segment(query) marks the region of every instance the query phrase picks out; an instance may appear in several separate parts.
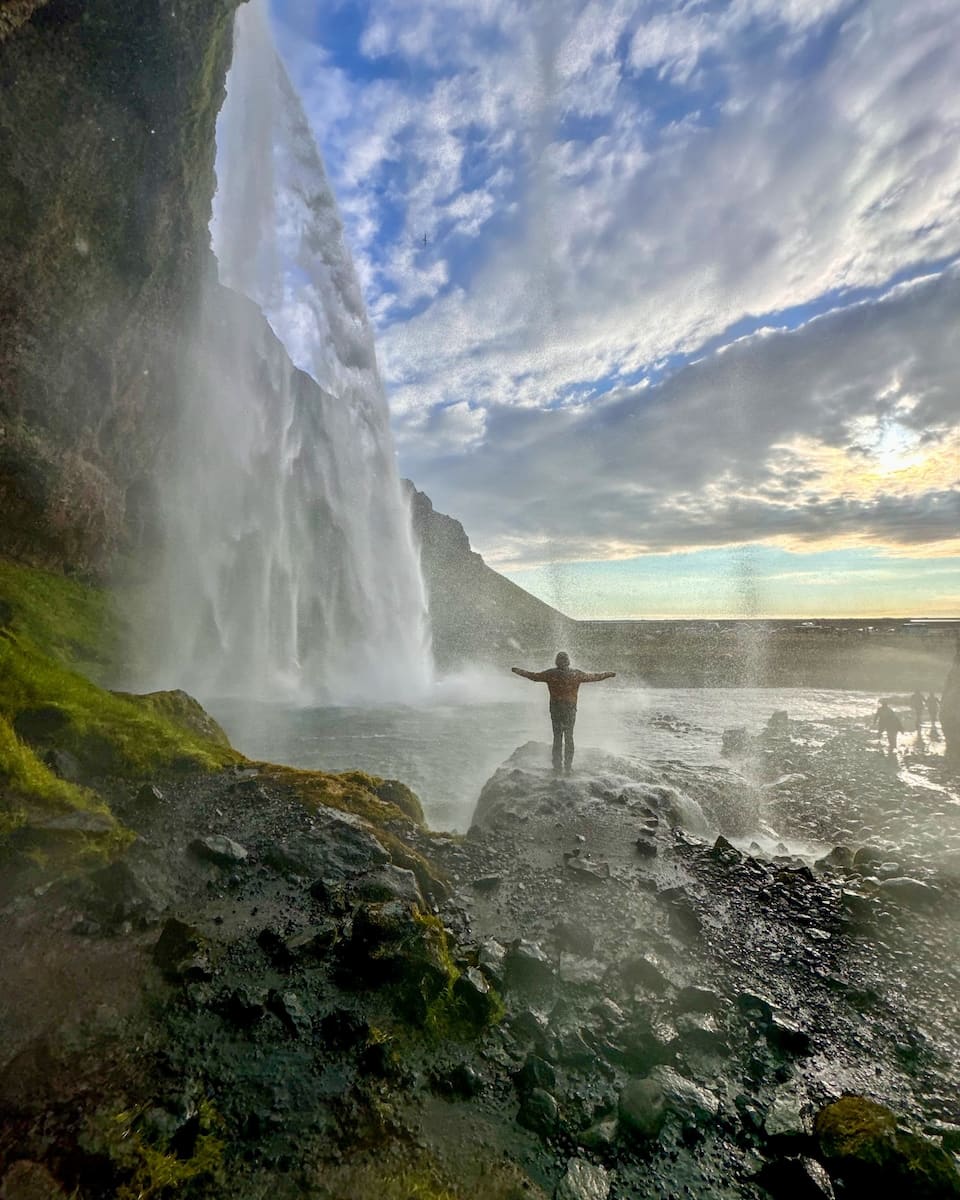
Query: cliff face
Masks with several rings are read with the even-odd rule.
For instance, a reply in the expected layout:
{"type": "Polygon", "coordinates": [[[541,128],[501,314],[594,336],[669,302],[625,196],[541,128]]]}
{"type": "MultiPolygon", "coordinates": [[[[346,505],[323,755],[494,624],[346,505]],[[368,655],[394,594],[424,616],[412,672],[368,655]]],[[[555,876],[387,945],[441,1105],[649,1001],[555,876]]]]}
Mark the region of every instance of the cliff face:
{"type": "Polygon", "coordinates": [[[435,656],[441,667],[476,659],[487,659],[512,650],[554,650],[570,639],[576,622],[534,597],[486,565],[480,555],[472,551],[468,537],[460,522],[435,510],[430,498],[405,481],[409,493],[414,531],[420,549],[422,570],[427,591],[435,656]]]}
{"type": "Polygon", "coordinates": [[[0,554],[69,570],[102,571],[116,550],[141,537],[152,506],[152,471],[174,421],[179,345],[192,320],[199,279],[212,267],[207,230],[213,186],[214,133],[231,46],[231,17],[238,0],[181,0],[174,6],[153,0],[131,6],[126,0],[50,0],[44,6],[21,2],[11,8],[0,31],[0,512],[0,554]]]}

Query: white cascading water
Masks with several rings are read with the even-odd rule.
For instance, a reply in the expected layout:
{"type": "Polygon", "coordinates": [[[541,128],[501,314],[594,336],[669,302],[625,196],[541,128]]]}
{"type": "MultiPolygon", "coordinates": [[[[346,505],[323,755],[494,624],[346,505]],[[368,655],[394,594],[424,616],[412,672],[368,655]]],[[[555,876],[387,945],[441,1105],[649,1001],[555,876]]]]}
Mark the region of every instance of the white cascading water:
{"type": "Polygon", "coordinates": [[[212,230],[221,283],[247,301],[211,283],[198,324],[198,344],[184,382],[178,453],[165,498],[168,648],[159,675],[200,695],[320,703],[410,700],[425,691],[432,675],[424,594],[407,506],[399,481],[372,334],[332,191],[306,117],[274,47],[264,0],[252,0],[237,11],[233,61],[217,132],[217,189],[212,230]],[[260,313],[289,352],[288,358],[260,313]]]}

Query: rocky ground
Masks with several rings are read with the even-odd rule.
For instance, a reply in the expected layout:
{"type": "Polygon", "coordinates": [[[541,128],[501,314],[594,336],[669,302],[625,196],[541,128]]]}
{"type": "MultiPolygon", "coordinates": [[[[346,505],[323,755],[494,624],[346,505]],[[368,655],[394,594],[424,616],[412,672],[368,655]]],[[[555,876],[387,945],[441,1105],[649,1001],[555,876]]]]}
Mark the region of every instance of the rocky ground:
{"type": "Polygon", "coordinates": [[[630,763],[585,751],[571,776],[552,773],[546,746],[522,746],[486,785],[467,838],[429,834],[407,820],[379,830],[334,809],[305,807],[270,768],[244,767],[117,796],[123,820],[139,837],[121,863],[9,898],[0,926],[2,1051],[0,1156],[3,1200],[61,1196],[306,1196],[339,1200],[482,1197],[811,1197],[868,1195],[884,1182],[913,1197],[960,1195],[954,1152],[959,1150],[956,786],[937,757],[909,743],[902,762],[882,759],[868,733],[838,726],[830,737],[778,716],[759,739],[736,740],[729,769],[630,763]]]}

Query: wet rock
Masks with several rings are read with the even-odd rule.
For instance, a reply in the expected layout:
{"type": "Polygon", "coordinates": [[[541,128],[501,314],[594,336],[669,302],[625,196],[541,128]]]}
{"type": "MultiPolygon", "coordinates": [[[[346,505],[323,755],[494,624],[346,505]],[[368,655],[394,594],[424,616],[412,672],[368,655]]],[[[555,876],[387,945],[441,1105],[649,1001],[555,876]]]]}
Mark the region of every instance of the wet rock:
{"type": "Polygon", "coordinates": [[[311,925],[284,939],[284,946],[287,958],[292,961],[303,958],[320,958],[327,954],[337,943],[340,929],[332,919],[311,925]]]}
{"type": "Polygon", "coordinates": [[[154,784],[150,783],[144,783],[138,790],[135,797],[135,804],[139,807],[146,809],[151,809],[165,802],[165,796],[161,789],[154,784]]]}
{"type": "Polygon", "coordinates": [[[500,1010],[498,998],[484,976],[477,968],[467,967],[456,980],[453,987],[453,994],[462,1011],[470,1022],[479,1028],[489,1023],[500,1010]]]}
{"type": "Polygon", "coordinates": [[[863,846],[855,852],[853,861],[854,867],[861,871],[868,871],[880,864],[884,859],[884,855],[883,851],[875,847],[869,846],[863,846]]]}
{"type": "Polygon", "coordinates": [[[861,1096],[848,1095],[820,1110],[815,1117],[814,1131],[822,1158],[833,1180],[842,1181],[846,1194],[887,1194],[908,1196],[913,1200],[932,1200],[960,1196],[960,1175],[952,1158],[943,1149],[924,1138],[900,1129],[895,1114],[880,1104],[861,1096]]]}
{"type": "Polygon", "coordinates": [[[850,921],[856,922],[868,920],[875,915],[877,904],[874,898],[865,896],[858,892],[846,888],[841,891],[841,902],[843,906],[844,913],[850,921]]]}
{"type": "Polygon", "coordinates": [[[647,956],[637,956],[624,960],[620,968],[620,972],[625,984],[631,988],[639,986],[658,994],[666,992],[672,986],[656,961],[647,956]]]}
{"type": "Polygon", "coordinates": [[[653,1137],[658,1134],[669,1116],[676,1117],[684,1127],[697,1127],[716,1118],[719,1108],[718,1100],[712,1093],[689,1080],[670,1067],[665,1065],[654,1068],[646,1078],[629,1082],[620,1093],[619,1112],[621,1123],[636,1134],[645,1137],[653,1137]]]}
{"type": "Polygon", "coordinates": [[[854,870],[854,852],[847,846],[835,846],[829,853],[818,860],[814,864],[817,869],[823,871],[839,871],[845,873],[854,870]]]}
{"type": "Polygon", "coordinates": [[[568,1029],[560,1032],[556,1035],[555,1046],[556,1054],[559,1061],[566,1066],[577,1068],[589,1067],[596,1062],[597,1055],[593,1048],[585,1039],[581,1030],[577,1029],[568,1029]]]}
{"type": "Polygon", "coordinates": [[[348,911],[349,905],[347,898],[346,889],[342,882],[318,879],[310,887],[310,895],[327,913],[342,915],[348,911]]]}
{"type": "Polygon", "coordinates": [[[763,1124],[764,1131],[769,1139],[802,1139],[811,1132],[811,1106],[806,1092],[801,1085],[789,1083],[783,1085],[776,1090],[771,1104],[765,1116],[763,1124]]]}
{"type": "Polygon", "coordinates": [[[674,1001],[674,1006],[677,1012],[686,1013],[710,1013],[720,1011],[724,1006],[724,1000],[718,993],[710,989],[694,985],[687,985],[680,989],[674,1001]]]}
{"type": "Polygon", "coordinates": [[[563,855],[567,871],[583,882],[593,883],[606,881],[610,876],[610,870],[609,863],[592,859],[575,852],[563,855]]]}
{"type": "Polygon", "coordinates": [[[336,883],[388,863],[390,859],[380,842],[357,821],[349,816],[321,806],[314,811],[312,832],[293,834],[265,849],[262,856],[265,862],[280,872],[336,883]]]}
{"type": "Polygon", "coordinates": [[[437,1094],[468,1100],[478,1095],[484,1090],[485,1082],[483,1076],[468,1063],[459,1063],[447,1069],[434,1074],[431,1079],[431,1085],[437,1094]]]}
{"type": "Polygon", "coordinates": [[[502,882],[502,875],[492,874],[475,878],[470,882],[470,886],[475,890],[483,894],[489,894],[499,888],[502,882]]]}
{"type": "Polygon", "coordinates": [[[737,866],[745,856],[723,836],[719,836],[710,850],[710,856],[712,860],[726,867],[737,866]]]}
{"type": "Polygon", "coordinates": [[[635,841],[635,848],[640,857],[653,858],[657,856],[657,847],[655,837],[653,833],[643,832],[635,841]]]}
{"type": "Polygon", "coordinates": [[[490,939],[481,944],[477,953],[477,964],[480,970],[498,987],[502,987],[505,978],[506,970],[507,951],[505,946],[494,939],[490,939]]]}
{"type": "Polygon", "coordinates": [[[676,1020],[677,1037],[683,1050],[717,1054],[724,1054],[728,1049],[726,1037],[713,1014],[695,1013],[683,1013],[676,1020]]]}
{"type": "Polygon", "coordinates": [[[223,867],[234,867],[247,861],[249,855],[246,848],[225,835],[211,835],[206,837],[194,839],[189,845],[189,849],[195,856],[223,867]]]}
{"type": "Polygon", "coordinates": [[[362,900],[370,902],[401,901],[416,904],[423,908],[424,902],[416,877],[412,871],[399,868],[389,862],[380,866],[374,871],[363,874],[352,880],[349,887],[349,893],[362,900]]]}
{"type": "Polygon", "coordinates": [[[783,1052],[799,1056],[808,1055],[811,1051],[811,1039],[809,1034],[794,1022],[780,1013],[774,1011],[765,1023],[765,1031],[769,1042],[783,1052]]]}
{"type": "Polygon", "coordinates": [[[175,918],[170,918],[165,923],[152,952],[153,961],[168,977],[201,979],[209,976],[209,964],[206,956],[204,940],[195,928],[175,918]]]}
{"type": "Polygon", "coordinates": [[[760,994],[745,990],[739,993],[736,999],[736,1007],[746,1016],[753,1019],[769,1020],[776,1007],[772,1001],[760,994]]]}
{"type": "Polygon", "coordinates": [[[271,990],[268,995],[267,1002],[267,1009],[277,1017],[290,1037],[297,1038],[304,1036],[309,1032],[311,1025],[310,1018],[296,993],[292,991],[271,990]]]}
{"type": "Polygon", "coordinates": [[[343,982],[389,988],[391,1001],[399,1015],[421,1025],[428,1017],[431,1004],[451,981],[450,958],[445,932],[437,920],[419,912],[416,906],[397,901],[362,905],[355,911],[349,940],[341,943],[340,972],[343,982]]]}
{"type": "Polygon", "coordinates": [[[527,1056],[522,1066],[513,1078],[518,1091],[523,1094],[539,1089],[552,1092],[556,1086],[556,1072],[551,1063],[538,1055],[532,1054],[527,1056]]]}
{"type": "Polygon", "coordinates": [[[600,1151],[610,1151],[617,1143],[620,1131],[618,1117],[614,1114],[601,1118],[580,1133],[577,1140],[585,1148],[600,1151]]]}
{"type": "Polygon", "coordinates": [[[521,938],[511,946],[506,959],[506,981],[509,988],[541,987],[552,982],[555,973],[553,963],[540,945],[521,938]]]}
{"type": "Polygon", "coordinates": [[[555,1200],[608,1200],[612,1180],[607,1170],[601,1166],[596,1166],[584,1159],[573,1159],[568,1162],[566,1173],[555,1190],[555,1200]]]}
{"type": "Polygon", "coordinates": [[[59,777],[69,782],[80,782],[84,773],[80,762],[75,755],[66,750],[54,748],[43,753],[43,762],[59,777]]]}
{"type": "Polygon", "coordinates": [[[556,1132],[559,1118],[559,1107],[554,1096],[542,1088],[536,1088],[525,1094],[521,1102],[517,1117],[518,1123],[524,1127],[544,1137],[548,1137],[556,1132]]]}
{"type": "Polygon", "coordinates": [[[94,908],[104,919],[114,924],[128,920],[146,924],[156,919],[170,905],[170,893],[161,871],[133,852],[126,857],[93,872],[89,877],[94,908]]]}
{"type": "Polygon", "coordinates": [[[809,1157],[789,1157],[766,1164],[756,1178],[774,1200],[834,1200],[835,1194],[829,1175],[821,1164],[809,1157]]]}
{"type": "Polygon", "coordinates": [[[561,961],[559,969],[559,977],[562,982],[582,986],[598,986],[602,984],[605,978],[607,969],[604,964],[596,960],[565,957],[561,961]]]}
{"type": "Polygon", "coordinates": [[[511,1016],[509,1022],[510,1029],[514,1036],[523,1041],[532,1042],[539,1045],[544,1042],[548,1028],[548,1020],[544,1014],[534,1009],[525,1009],[511,1016]]]}
{"type": "Polygon", "coordinates": [[[891,899],[904,906],[914,908],[928,908],[936,905],[942,894],[938,888],[909,877],[886,878],[878,885],[878,894],[885,898],[891,899]]]}

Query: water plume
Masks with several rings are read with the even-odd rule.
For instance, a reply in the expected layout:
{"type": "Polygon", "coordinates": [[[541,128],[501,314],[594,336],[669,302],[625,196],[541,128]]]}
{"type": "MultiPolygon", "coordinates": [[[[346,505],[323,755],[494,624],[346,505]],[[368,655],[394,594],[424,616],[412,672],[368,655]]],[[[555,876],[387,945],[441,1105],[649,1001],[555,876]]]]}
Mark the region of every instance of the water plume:
{"type": "Polygon", "coordinates": [[[273,44],[264,0],[252,0],[237,11],[234,56],[217,131],[217,190],[212,231],[219,276],[205,291],[197,338],[181,388],[183,400],[176,460],[164,487],[166,636],[159,640],[165,680],[201,694],[301,702],[350,703],[407,699],[425,690],[431,677],[424,593],[405,499],[401,491],[371,330],[335,200],[309,125],[273,44]]]}

